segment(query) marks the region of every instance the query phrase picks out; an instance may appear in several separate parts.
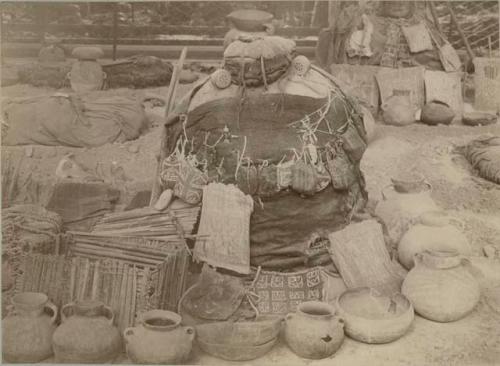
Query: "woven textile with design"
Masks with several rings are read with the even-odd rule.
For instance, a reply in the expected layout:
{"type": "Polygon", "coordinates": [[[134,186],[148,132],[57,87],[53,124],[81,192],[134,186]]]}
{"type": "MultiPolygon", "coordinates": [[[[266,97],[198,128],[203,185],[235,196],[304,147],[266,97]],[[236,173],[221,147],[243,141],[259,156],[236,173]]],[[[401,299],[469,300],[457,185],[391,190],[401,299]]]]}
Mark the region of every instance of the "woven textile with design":
{"type": "Polygon", "coordinates": [[[299,304],[306,301],[321,300],[322,296],[323,285],[320,268],[313,269],[294,273],[264,272],[259,273],[254,285],[254,291],[257,296],[257,308],[260,314],[285,314],[289,312],[294,312],[299,304]]]}

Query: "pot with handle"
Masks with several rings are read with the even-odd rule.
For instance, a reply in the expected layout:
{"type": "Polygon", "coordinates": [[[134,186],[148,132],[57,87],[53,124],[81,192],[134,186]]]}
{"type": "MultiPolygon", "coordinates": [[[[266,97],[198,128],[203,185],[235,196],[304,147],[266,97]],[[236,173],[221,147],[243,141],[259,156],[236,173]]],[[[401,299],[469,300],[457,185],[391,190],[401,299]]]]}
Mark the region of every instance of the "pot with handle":
{"type": "Polygon", "coordinates": [[[415,255],[415,266],[408,274],[402,285],[402,292],[412,303],[416,312],[427,319],[442,322],[449,322],[458,320],[464,317],[472,311],[479,301],[480,295],[480,286],[468,267],[471,263],[456,251],[425,251],[415,255]]]}
{"type": "Polygon", "coordinates": [[[287,344],[292,351],[301,357],[311,359],[322,359],[330,356],[338,350],[344,339],[344,320],[335,315],[335,309],[327,303],[316,301],[310,301],[299,304],[296,313],[289,313],[285,319],[285,339],[287,344]]]}
{"type": "Polygon", "coordinates": [[[119,330],[113,325],[114,321],[114,313],[112,309],[101,302],[97,301],[79,301],[67,304],[61,309],[62,324],[58,327],[53,336],[53,345],[56,361],[64,363],[105,363],[114,360],[118,354],[122,349],[122,343],[119,330]]]}
{"type": "Polygon", "coordinates": [[[42,293],[30,292],[23,292],[16,295],[12,298],[12,307],[7,316],[2,322],[2,352],[4,361],[9,362],[30,363],[43,361],[53,354],[51,339],[56,327],[55,323],[58,313],[57,307],[49,301],[48,296],[42,293]],[[46,310],[50,310],[51,315],[46,314],[46,310]]]}
{"type": "Polygon", "coordinates": [[[151,310],[143,315],[140,326],[127,328],[123,333],[126,344],[127,355],[134,363],[141,364],[181,364],[186,362],[189,357],[195,335],[195,331],[193,327],[187,326],[180,326],[182,318],[176,313],[164,310],[151,310]]]}

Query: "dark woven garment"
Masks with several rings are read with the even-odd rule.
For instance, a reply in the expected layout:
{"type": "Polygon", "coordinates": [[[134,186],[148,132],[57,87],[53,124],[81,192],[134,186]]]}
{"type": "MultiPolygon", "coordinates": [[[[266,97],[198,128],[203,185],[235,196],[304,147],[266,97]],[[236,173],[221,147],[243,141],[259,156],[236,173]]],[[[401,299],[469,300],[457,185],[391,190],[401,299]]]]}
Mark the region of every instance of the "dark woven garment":
{"type": "MultiPolygon", "coordinates": [[[[206,156],[206,144],[211,146],[216,157],[208,167],[209,173],[218,168],[222,172],[218,180],[224,183],[235,183],[243,192],[252,194],[257,202],[252,215],[250,224],[251,264],[273,269],[291,268],[304,262],[304,254],[313,233],[338,229],[349,215],[353,191],[358,196],[364,192],[364,183],[359,167],[359,159],[366,148],[364,131],[361,119],[348,99],[341,95],[333,99],[325,118],[333,131],[339,129],[351,120],[349,134],[341,135],[317,134],[320,152],[330,141],[342,139],[349,149],[346,153],[356,178],[347,189],[336,190],[331,186],[305,199],[295,192],[288,190],[277,191],[272,183],[274,176],[261,166],[272,166],[293,157],[292,148],[300,151],[302,144],[298,131],[290,125],[325,105],[326,100],[287,94],[264,94],[249,92],[242,97],[238,96],[220,99],[206,103],[189,112],[185,129],[189,141],[193,141],[199,160],[206,156]],[[251,160],[251,164],[240,166],[237,175],[238,155],[242,153],[251,160]],[[233,138],[218,143],[226,126],[233,138]]],[[[182,124],[172,121],[167,130],[170,153],[174,148],[177,140],[183,133],[182,124]]]]}

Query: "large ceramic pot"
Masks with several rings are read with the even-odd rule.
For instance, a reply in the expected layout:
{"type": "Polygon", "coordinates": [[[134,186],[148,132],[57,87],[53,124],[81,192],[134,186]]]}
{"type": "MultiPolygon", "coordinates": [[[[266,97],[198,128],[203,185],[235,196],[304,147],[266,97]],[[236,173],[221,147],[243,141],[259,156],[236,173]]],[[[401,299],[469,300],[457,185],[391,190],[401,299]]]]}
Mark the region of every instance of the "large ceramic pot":
{"type": "Polygon", "coordinates": [[[180,326],[181,320],[181,316],[173,312],[162,310],[152,310],[143,315],[141,325],[131,328],[127,328],[124,332],[124,336],[126,343],[127,354],[134,363],[143,364],[180,364],[185,362],[188,358],[192,348],[192,344],[195,334],[194,328],[187,326],[180,326]]]}
{"type": "Polygon", "coordinates": [[[423,213],[431,211],[439,211],[439,208],[431,196],[432,186],[426,182],[424,178],[415,176],[415,178],[407,177],[395,177],[391,178],[392,184],[382,189],[381,193],[382,199],[378,203],[375,210],[375,215],[382,220],[387,229],[391,245],[396,245],[411,226],[423,213]]]}
{"type": "Polygon", "coordinates": [[[344,339],[344,321],[336,315],[333,307],[326,303],[315,301],[305,302],[299,305],[296,312],[288,314],[285,319],[285,338],[286,342],[293,352],[304,358],[313,359],[320,359],[328,357],[335,353],[341,345],[344,339]]]}
{"type": "Polygon", "coordinates": [[[458,228],[451,224],[452,218],[441,212],[429,212],[422,214],[419,218],[418,223],[411,227],[402,237],[398,245],[398,257],[400,262],[405,268],[410,269],[413,267],[415,254],[428,250],[432,251],[455,250],[459,253],[465,255],[471,255],[472,249],[467,238],[458,228]]]}
{"type": "Polygon", "coordinates": [[[468,261],[455,251],[427,251],[415,255],[415,267],[409,272],[402,285],[402,293],[409,299],[417,313],[428,319],[440,322],[451,322],[462,318],[471,312],[479,301],[480,295],[479,284],[467,268],[468,261]]]}
{"type": "Polygon", "coordinates": [[[83,301],[68,304],[64,306],[61,311],[62,323],[57,329],[53,336],[53,345],[56,361],[63,363],[102,363],[109,362],[115,359],[118,354],[122,349],[122,344],[120,332],[113,324],[114,318],[114,314],[111,308],[98,301],[83,301]]]}
{"type": "Polygon", "coordinates": [[[13,309],[2,322],[2,350],[4,362],[15,362],[26,363],[39,362],[49,357],[53,354],[52,347],[52,336],[56,328],[55,321],[57,317],[57,307],[50,302],[45,294],[32,292],[25,292],[15,295],[12,299],[13,309]],[[45,313],[46,309],[50,310],[51,316],[45,313]]]}

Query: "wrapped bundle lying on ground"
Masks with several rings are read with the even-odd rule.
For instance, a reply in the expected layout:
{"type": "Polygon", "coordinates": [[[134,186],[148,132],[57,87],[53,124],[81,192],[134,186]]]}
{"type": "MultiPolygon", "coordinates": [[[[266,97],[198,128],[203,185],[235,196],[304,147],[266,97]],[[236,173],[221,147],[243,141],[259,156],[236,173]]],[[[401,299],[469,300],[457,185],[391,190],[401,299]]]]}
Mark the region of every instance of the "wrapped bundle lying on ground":
{"type": "Polygon", "coordinates": [[[494,136],[492,137],[485,137],[473,141],[463,148],[464,155],[474,168],[478,170],[479,176],[495,183],[500,184],[500,136],[494,136]]]}
{"type": "Polygon", "coordinates": [[[134,99],[120,96],[102,97],[94,97],[90,94],[81,96],[75,95],[56,94],[49,96],[42,96],[27,98],[20,98],[5,100],[3,106],[4,119],[8,126],[8,130],[2,141],[3,145],[19,145],[36,144],[52,146],[93,147],[115,142],[122,142],[137,138],[147,127],[145,112],[139,102],[134,99]]]}
{"type": "MultiPolygon", "coordinates": [[[[173,67],[171,63],[167,61],[154,56],[137,55],[129,58],[106,64],[102,64],[103,69],[106,74],[105,88],[144,88],[168,85],[172,75],[173,67]]],[[[68,75],[72,68],[73,63],[69,61],[64,62],[42,63],[30,63],[18,67],[19,82],[33,85],[39,87],[61,88],[70,86],[68,75]]]]}

